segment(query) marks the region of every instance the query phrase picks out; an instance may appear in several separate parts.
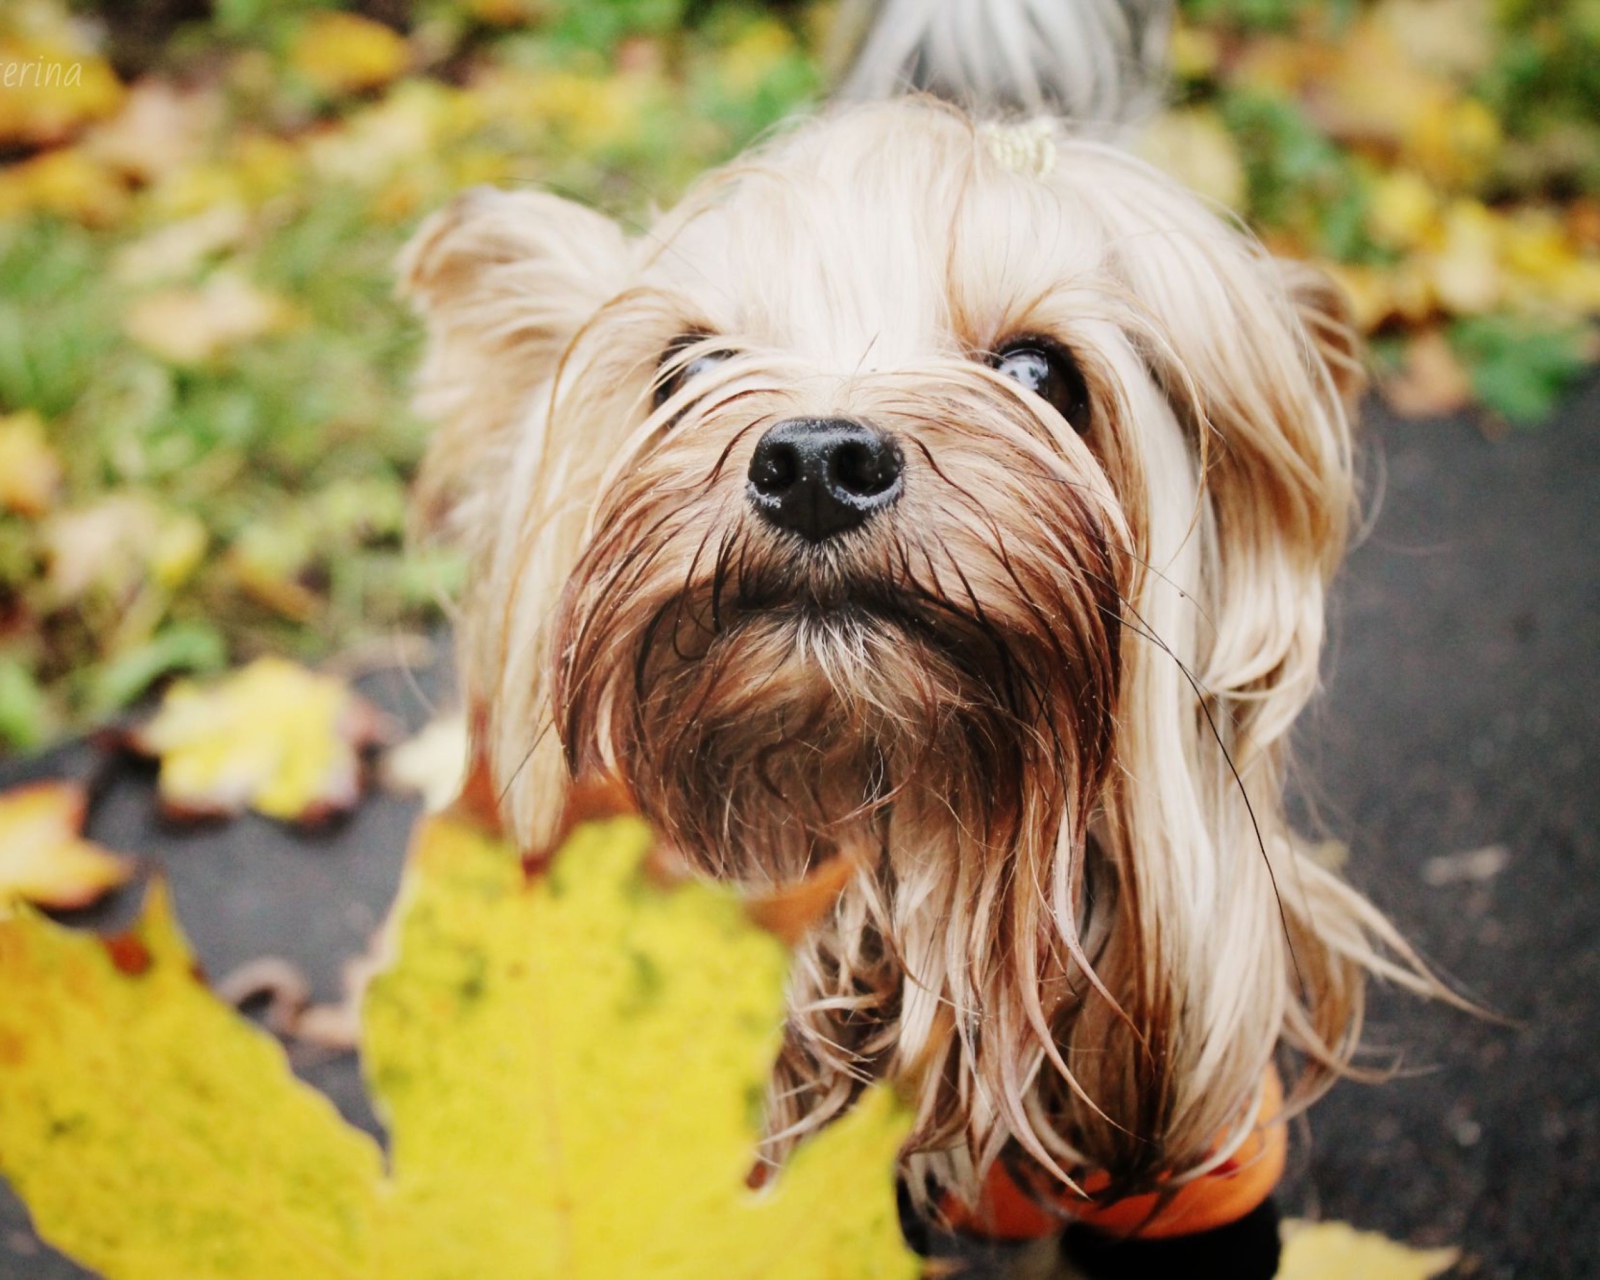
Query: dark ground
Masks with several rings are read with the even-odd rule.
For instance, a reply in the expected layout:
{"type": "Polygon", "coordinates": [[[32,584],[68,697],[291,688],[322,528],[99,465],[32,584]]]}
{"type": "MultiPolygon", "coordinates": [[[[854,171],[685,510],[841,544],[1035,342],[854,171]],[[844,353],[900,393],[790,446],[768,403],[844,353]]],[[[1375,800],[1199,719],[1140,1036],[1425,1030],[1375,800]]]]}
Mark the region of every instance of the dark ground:
{"type": "MultiPolygon", "coordinates": [[[[1600,382],[1591,382],[1550,426],[1491,444],[1469,423],[1372,424],[1374,476],[1384,487],[1375,528],[1353,557],[1337,596],[1328,697],[1304,724],[1302,764],[1322,824],[1352,846],[1349,872],[1447,975],[1515,1025],[1500,1025],[1381,992],[1368,1040],[1403,1050],[1410,1075],[1381,1087],[1343,1085],[1312,1113],[1309,1145],[1303,1132],[1283,1201],[1294,1214],[1343,1219],[1419,1244],[1459,1243],[1467,1254],[1459,1274],[1496,1279],[1587,1280],[1600,1275],[1600,735],[1600,382]],[[1422,878],[1428,859],[1494,844],[1509,850],[1508,866],[1492,879],[1435,887],[1422,878]]],[[[115,848],[144,853],[167,868],[182,919],[211,975],[265,953],[284,955],[304,968],[322,1000],[338,996],[340,959],[360,949],[393,893],[412,806],[380,795],[343,827],[323,837],[295,837],[256,817],[188,833],[161,828],[150,816],[150,774],[124,771],[105,777],[89,833],[115,848]]],[[[85,1274],[36,1242],[22,1210],[0,1185],[0,1280],[65,1280],[85,1274]]],[[[305,1058],[296,1065],[357,1121],[372,1127],[352,1058],[305,1058]]],[[[0,766],[0,786],[42,772],[84,772],[93,754],[80,747],[41,761],[0,766]]],[[[419,724],[427,712],[405,678],[392,674],[367,682],[368,693],[419,724]]]]}

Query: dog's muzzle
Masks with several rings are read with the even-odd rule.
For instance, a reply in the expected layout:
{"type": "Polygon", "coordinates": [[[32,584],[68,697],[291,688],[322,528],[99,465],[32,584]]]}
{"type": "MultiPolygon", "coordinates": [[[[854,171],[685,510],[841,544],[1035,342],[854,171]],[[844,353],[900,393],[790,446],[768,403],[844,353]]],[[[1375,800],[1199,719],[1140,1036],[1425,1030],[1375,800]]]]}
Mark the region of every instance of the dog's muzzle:
{"type": "Polygon", "coordinates": [[[815,544],[859,527],[873,515],[894,503],[902,491],[903,458],[893,438],[867,425],[847,419],[792,418],[773,425],[756,444],[749,466],[747,496],[754,509],[769,523],[815,544]]]}

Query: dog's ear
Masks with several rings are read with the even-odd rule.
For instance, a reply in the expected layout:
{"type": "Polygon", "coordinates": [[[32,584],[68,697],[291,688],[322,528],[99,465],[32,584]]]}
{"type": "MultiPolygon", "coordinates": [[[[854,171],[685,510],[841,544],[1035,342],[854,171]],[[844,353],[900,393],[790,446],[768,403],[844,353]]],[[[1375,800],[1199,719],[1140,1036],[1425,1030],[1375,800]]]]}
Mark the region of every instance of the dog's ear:
{"type": "Polygon", "coordinates": [[[1317,267],[1299,260],[1278,259],[1277,266],[1298,317],[1347,412],[1352,414],[1369,384],[1368,370],[1349,298],[1337,282],[1317,267]]]}
{"type": "Polygon", "coordinates": [[[1281,798],[1288,733],[1317,686],[1327,585],[1343,554],[1355,507],[1351,404],[1362,383],[1359,349],[1336,289],[1309,269],[1278,263],[1250,238],[1173,189],[1130,184],[1115,223],[1117,264],[1136,305],[1128,321],[1153,382],[1128,394],[1159,393],[1178,430],[1168,432],[1135,403],[1129,432],[1139,462],[1128,483],[1146,564],[1130,593],[1133,633],[1153,639],[1127,648],[1117,733],[1118,765],[1106,790],[1103,847],[1124,890],[1103,968],[1129,1022],[1088,1010],[1075,1038],[1109,1067],[1088,1091],[1117,1123],[1081,1116],[1091,1155],[1109,1167],[1138,1170],[1154,1150],[1169,1167],[1192,1167],[1214,1150],[1218,1133],[1237,1135],[1271,1054],[1286,1033],[1317,1064],[1345,1057],[1361,989],[1353,964],[1373,964],[1381,919],[1353,895],[1312,894],[1329,877],[1297,860],[1281,798]]]}
{"type": "Polygon", "coordinates": [[[400,290],[426,320],[427,352],[419,374],[417,408],[439,425],[418,478],[413,509],[418,531],[425,536],[458,536],[472,529],[471,509],[492,500],[533,395],[554,373],[569,343],[600,305],[617,291],[628,262],[628,246],[617,224],[587,208],[548,193],[475,188],[423,223],[402,254],[400,290]]]}
{"type": "Polygon", "coordinates": [[[1275,742],[1315,689],[1324,625],[1324,595],[1328,580],[1342,560],[1355,504],[1352,422],[1366,379],[1361,347],[1344,295],[1328,276],[1303,263],[1257,258],[1238,288],[1244,303],[1236,342],[1224,345],[1215,373],[1223,382],[1201,392],[1212,437],[1206,468],[1216,528],[1217,634],[1201,684],[1219,695],[1245,695],[1251,708],[1238,711],[1257,748],[1275,742]]]}
{"type": "Polygon", "coordinates": [[[1342,558],[1354,505],[1352,414],[1365,382],[1360,346],[1342,295],[1330,279],[1309,266],[1275,260],[1232,229],[1196,224],[1171,252],[1150,250],[1129,257],[1138,292],[1156,314],[1161,336],[1149,358],[1174,412],[1188,428],[1202,471],[1210,525],[1204,532],[1212,598],[1207,603],[1214,629],[1196,675],[1209,694],[1248,699],[1240,709],[1256,746],[1267,747],[1280,736],[1316,686],[1326,583],[1342,558]]]}

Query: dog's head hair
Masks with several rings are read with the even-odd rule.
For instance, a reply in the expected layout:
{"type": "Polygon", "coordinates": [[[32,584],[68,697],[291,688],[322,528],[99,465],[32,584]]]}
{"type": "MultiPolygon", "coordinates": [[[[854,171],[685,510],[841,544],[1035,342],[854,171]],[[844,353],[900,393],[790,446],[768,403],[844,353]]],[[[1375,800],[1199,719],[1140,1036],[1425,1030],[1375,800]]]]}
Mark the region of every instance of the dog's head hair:
{"type": "Polygon", "coordinates": [[[1361,367],[1335,291],[1306,269],[1284,266],[1182,189],[1127,154],[1052,132],[1044,162],[1019,173],[961,113],[922,100],[838,110],[710,176],[644,234],[629,238],[610,221],[545,193],[469,193],[422,230],[409,251],[406,280],[430,327],[421,405],[444,422],[420,483],[421,519],[461,541],[473,562],[459,640],[467,690],[509,828],[529,847],[546,840],[568,779],[590,769],[619,774],[670,841],[703,870],[751,885],[786,881],[831,855],[857,859],[861,870],[795,960],[790,1027],[769,1103],[772,1154],[847,1105],[866,1078],[895,1076],[919,1107],[911,1158],[964,1194],[1006,1143],[1063,1176],[1094,1165],[1131,1190],[1214,1167],[1243,1138],[1265,1067],[1282,1044],[1299,1051],[1301,1098],[1347,1063],[1359,1024],[1364,969],[1415,982],[1402,942],[1366,902],[1297,849],[1281,801],[1286,733],[1317,684],[1325,592],[1353,511],[1350,405],[1361,367]],[[769,428],[801,417],[864,423],[894,453],[894,497],[851,532],[812,542],[767,521],[750,497],[752,453],[769,428]],[[1048,357],[1050,381],[1014,382],[1005,352],[1048,357]]]}

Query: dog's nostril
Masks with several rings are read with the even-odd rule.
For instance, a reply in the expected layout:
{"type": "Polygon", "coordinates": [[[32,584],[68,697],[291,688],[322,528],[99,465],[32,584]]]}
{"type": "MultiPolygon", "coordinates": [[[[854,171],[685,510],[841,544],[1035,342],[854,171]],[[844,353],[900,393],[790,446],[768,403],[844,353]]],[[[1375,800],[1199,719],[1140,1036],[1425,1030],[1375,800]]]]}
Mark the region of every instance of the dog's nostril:
{"type": "Polygon", "coordinates": [[[844,489],[853,494],[868,497],[883,493],[891,487],[898,478],[900,469],[898,455],[889,442],[880,438],[870,443],[852,440],[841,445],[833,456],[833,476],[844,489]]]}
{"type": "Polygon", "coordinates": [[[748,475],[750,482],[759,492],[774,497],[792,487],[799,478],[800,462],[797,452],[792,445],[778,443],[774,447],[758,450],[752,460],[748,475]]]}
{"type": "Polygon", "coordinates": [[[864,424],[844,419],[788,419],[772,426],[754,447],[748,471],[748,498],[761,516],[774,526],[815,542],[858,527],[876,512],[896,501],[901,488],[902,457],[892,438],[864,424]]]}

